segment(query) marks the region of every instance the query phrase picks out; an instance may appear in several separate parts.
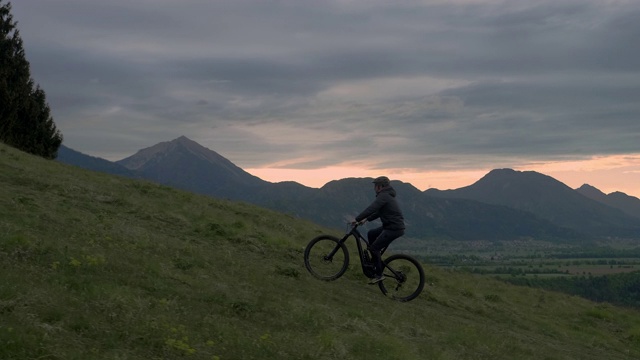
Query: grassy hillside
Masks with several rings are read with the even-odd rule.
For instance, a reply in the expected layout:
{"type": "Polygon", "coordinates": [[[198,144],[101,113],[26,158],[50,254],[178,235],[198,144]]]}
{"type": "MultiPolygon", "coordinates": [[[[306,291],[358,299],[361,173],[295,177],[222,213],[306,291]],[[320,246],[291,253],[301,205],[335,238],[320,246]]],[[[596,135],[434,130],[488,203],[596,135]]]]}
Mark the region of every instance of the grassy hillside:
{"type": "Polygon", "coordinates": [[[36,158],[0,144],[0,359],[401,359],[640,359],[640,313],[541,290],[519,287],[427,266],[429,286],[419,298],[409,303],[398,303],[385,298],[353,267],[343,278],[331,283],[320,282],[306,273],[302,259],[303,248],[312,237],[326,230],[310,223],[245,204],[212,199],[145,182],[96,173],[36,158]]]}

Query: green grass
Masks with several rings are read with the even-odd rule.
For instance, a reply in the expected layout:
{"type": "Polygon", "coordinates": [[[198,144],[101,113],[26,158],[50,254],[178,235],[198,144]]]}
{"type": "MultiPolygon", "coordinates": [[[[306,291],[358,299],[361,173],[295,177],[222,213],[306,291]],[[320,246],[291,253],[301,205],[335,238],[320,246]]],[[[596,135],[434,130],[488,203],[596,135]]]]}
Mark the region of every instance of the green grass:
{"type": "Polygon", "coordinates": [[[250,205],[209,198],[142,181],[137,181],[91,172],[30,156],[0,144],[0,359],[401,359],[640,359],[640,312],[535,289],[515,287],[498,281],[426,266],[428,285],[417,300],[400,304],[384,297],[376,287],[368,286],[355,265],[336,282],[321,282],[311,277],[303,267],[303,248],[313,236],[329,231],[311,223],[250,205]]]}

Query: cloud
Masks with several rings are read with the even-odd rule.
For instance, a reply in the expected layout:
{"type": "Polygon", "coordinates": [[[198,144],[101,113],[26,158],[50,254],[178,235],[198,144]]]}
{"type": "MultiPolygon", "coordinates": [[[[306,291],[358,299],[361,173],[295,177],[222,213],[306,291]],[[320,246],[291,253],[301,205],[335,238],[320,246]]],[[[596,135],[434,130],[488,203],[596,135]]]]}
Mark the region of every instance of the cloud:
{"type": "Polygon", "coordinates": [[[83,152],[116,160],[130,155],[141,148],[185,134],[243,167],[277,166],[301,169],[358,164],[374,169],[394,168],[417,172],[421,169],[473,169],[515,166],[539,161],[578,160],[600,155],[640,153],[640,102],[640,48],[634,45],[640,37],[640,3],[633,1],[399,1],[252,1],[156,0],[93,2],[77,0],[20,0],[12,5],[35,80],[45,89],[57,125],[64,132],[66,144],[83,152]]]}

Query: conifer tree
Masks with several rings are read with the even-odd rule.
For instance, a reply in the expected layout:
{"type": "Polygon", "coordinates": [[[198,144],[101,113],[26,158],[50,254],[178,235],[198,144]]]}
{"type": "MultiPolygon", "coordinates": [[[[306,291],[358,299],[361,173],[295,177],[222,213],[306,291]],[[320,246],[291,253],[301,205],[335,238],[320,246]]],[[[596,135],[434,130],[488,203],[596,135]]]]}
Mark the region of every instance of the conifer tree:
{"type": "Polygon", "coordinates": [[[24,151],[50,159],[56,158],[59,146],[62,142],[62,135],[57,128],[50,113],[50,109],[44,92],[39,86],[35,85],[30,75],[29,63],[26,59],[22,40],[11,13],[11,3],[0,0],[0,141],[24,151]]]}

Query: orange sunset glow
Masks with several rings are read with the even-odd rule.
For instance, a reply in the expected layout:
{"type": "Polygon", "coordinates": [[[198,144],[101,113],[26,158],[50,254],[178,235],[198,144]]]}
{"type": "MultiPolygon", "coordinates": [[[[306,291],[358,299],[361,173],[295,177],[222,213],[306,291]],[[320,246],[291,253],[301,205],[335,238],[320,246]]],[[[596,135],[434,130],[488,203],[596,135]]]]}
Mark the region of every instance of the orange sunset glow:
{"type": "MultiPolygon", "coordinates": [[[[411,184],[421,190],[436,188],[442,190],[459,188],[470,185],[481,178],[492,169],[461,170],[457,171],[420,171],[416,169],[368,169],[363,167],[341,166],[333,166],[318,169],[255,168],[246,170],[250,173],[270,182],[295,181],[309,187],[320,188],[329,181],[351,177],[376,177],[382,175],[411,184]]],[[[541,163],[533,163],[513,168],[520,171],[536,171],[552,177],[575,189],[586,183],[595,187],[607,194],[616,191],[621,191],[631,196],[640,197],[640,154],[600,156],[586,160],[564,161],[541,163]]]]}

